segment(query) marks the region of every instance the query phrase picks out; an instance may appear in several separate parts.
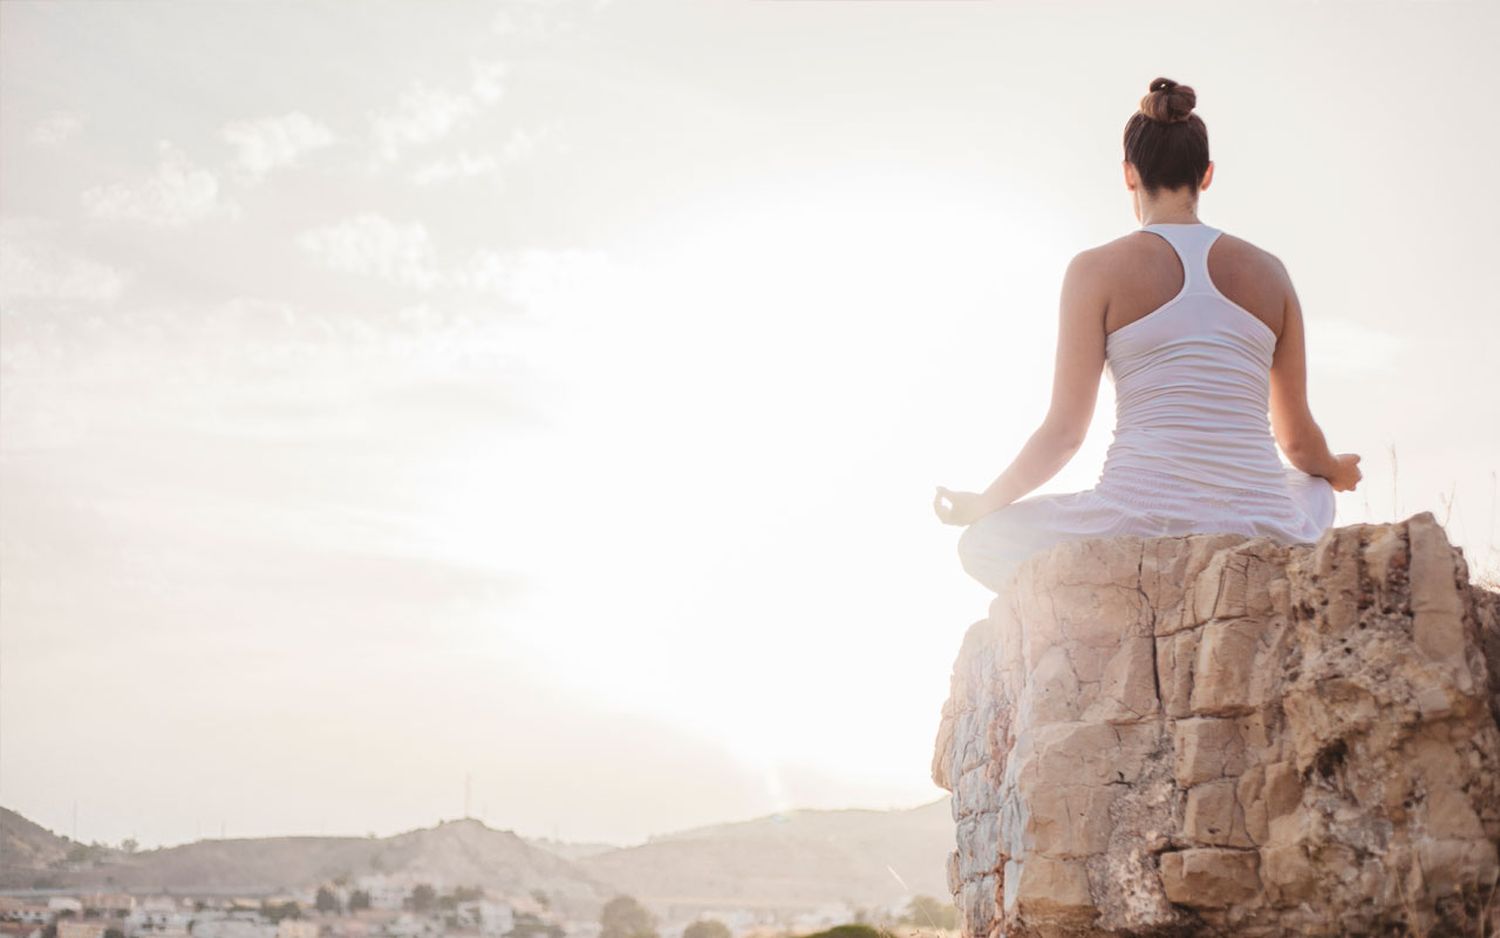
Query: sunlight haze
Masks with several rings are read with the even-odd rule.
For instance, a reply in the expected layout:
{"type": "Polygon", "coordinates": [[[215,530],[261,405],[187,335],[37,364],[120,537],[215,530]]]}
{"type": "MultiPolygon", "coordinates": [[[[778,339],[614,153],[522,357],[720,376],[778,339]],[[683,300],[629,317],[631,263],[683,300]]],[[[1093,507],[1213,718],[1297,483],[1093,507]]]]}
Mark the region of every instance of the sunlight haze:
{"type": "MultiPolygon", "coordinates": [[[[933,486],[980,491],[1004,469],[1042,417],[1050,395],[1060,280],[1071,256],[1136,229],[1120,166],[1122,127],[1157,75],[1194,87],[1216,165],[1199,217],[1274,253],[1288,266],[1307,318],[1310,404],[1334,451],[1362,453],[1363,483],[1337,498],[1337,526],[1433,511],[1476,573],[1496,568],[1500,321],[1488,275],[1500,246],[1494,161],[1500,6],[1481,2],[1277,3],[1152,14],[1104,3],[535,0],[476,3],[9,2],[0,13],[0,803],[71,837],[154,846],[219,835],[391,833],[462,815],[467,775],[473,816],[527,836],[634,844],[656,833],[800,808],[911,807],[946,795],[928,777],[934,736],[959,640],[992,598],[959,567],[956,529],[934,519],[933,486]]],[[[1092,487],[1110,439],[1114,402],[1105,379],[1087,444],[1038,494],[1092,487]]]]}

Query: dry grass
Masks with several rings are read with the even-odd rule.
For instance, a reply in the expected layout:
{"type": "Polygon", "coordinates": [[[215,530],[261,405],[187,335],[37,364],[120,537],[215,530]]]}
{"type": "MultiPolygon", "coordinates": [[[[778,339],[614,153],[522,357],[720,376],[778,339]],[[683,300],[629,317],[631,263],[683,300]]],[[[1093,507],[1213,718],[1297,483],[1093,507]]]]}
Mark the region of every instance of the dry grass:
{"type": "MultiPolygon", "coordinates": [[[[1487,533],[1485,543],[1475,556],[1464,555],[1469,568],[1471,584],[1500,592],[1500,545],[1496,541],[1497,488],[1500,488],[1500,474],[1493,468],[1490,472],[1490,481],[1487,533]]],[[[1396,446],[1391,443],[1388,447],[1391,476],[1391,496],[1390,509],[1393,520],[1404,519],[1399,494],[1399,464],[1396,446]]],[[[1447,532],[1459,500],[1456,480],[1453,480],[1446,494],[1439,492],[1436,498],[1442,510],[1433,514],[1447,532]]],[[[1363,498],[1365,516],[1373,521],[1376,517],[1371,507],[1367,488],[1363,498]]],[[[1471,530],[1466,524],[1464,531],[1471,530]]]]}

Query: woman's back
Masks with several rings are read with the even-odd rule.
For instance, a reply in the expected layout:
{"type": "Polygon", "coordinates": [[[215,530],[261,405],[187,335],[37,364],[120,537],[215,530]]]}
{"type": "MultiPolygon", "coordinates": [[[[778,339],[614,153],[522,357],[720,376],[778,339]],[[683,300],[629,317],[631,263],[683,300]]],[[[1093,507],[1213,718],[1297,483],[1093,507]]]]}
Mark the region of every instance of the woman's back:
{"type": "Polygon", "coordinates": [[[1156,223],[1139,229],[1165,239],[1179,257],[1182,284],[1175,296],[1153,310],[1107,332],[1105,371],[1116,388],[1116,426],[1099,481],[1152,474],[1214,489],[1251,490],[1285,497],[1286,477],[1269,423],[1270,371],[1278,337],[1270,325],[1223,293],[1210,276],[1207,255],[1222,231],[1202,223],[1156,223]]]}

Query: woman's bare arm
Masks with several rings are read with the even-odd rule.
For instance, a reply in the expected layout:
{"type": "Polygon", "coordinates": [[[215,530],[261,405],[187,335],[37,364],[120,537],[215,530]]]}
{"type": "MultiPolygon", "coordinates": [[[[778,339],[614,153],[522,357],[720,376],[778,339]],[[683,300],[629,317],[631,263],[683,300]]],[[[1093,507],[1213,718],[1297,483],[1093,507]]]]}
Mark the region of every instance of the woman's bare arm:
{"type": "Polygon", "coordinates": [[[1338,469],[1338,460],[1330,450],[1323,432],[1311,414],[1306,391],[1306,348],[1303,318],[1299,300],[1286,270],[1278,258],[1277,265],[1283,278],[1287,298],[1284,305],[1283,328],[1277,343],[1270,374],[1270,420],[1276,441],[1291,463],[1297,468],[1311,475],[1333,478],[1338,469]]]}
{"type": "Polygon", "coordinates": [[[1031,435],[1016,458],[981,495],[986,511],[1006,506],[1050,479],[1072,458],[1084,441],[1094,413],[1105,357],[1104,313],[1107,300],[1099,256],[1091,250],[1075,255],[1065,272],[1061,294],[1056,362],[1050,407],[1040,427],[1031,435]]]}

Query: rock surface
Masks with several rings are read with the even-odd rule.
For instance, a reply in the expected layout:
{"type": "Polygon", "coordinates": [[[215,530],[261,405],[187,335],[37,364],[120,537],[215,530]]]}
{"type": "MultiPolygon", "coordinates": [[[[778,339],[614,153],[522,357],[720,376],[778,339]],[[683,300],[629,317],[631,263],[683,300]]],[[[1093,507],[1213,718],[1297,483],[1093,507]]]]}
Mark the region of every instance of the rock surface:
{"type": "Polygon", "coordinates": [[[949,856],[948,885],[958,903],[964,938],[1045,935],[1238,935],[1481,934],[1480,920],[1494,917],[1500,858],[1500,594],[1469,584],[1467,563],[1429,511],[1399,522],[1334,527],[1315,544],[1284,546],[1267,537],[1222,534],[1067,541],[1028,559],[963,640],[937,737],[932,778],[952,793],[958,848],[949,856]]]}

